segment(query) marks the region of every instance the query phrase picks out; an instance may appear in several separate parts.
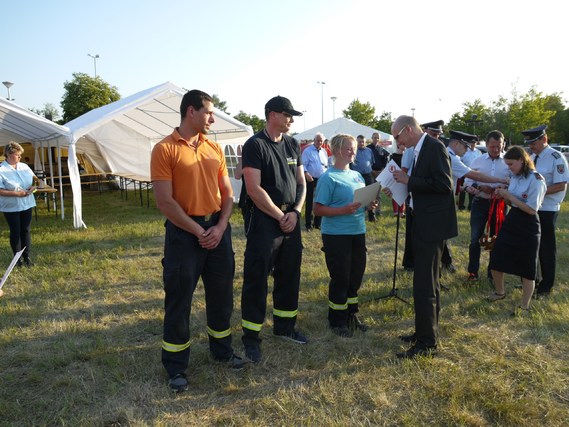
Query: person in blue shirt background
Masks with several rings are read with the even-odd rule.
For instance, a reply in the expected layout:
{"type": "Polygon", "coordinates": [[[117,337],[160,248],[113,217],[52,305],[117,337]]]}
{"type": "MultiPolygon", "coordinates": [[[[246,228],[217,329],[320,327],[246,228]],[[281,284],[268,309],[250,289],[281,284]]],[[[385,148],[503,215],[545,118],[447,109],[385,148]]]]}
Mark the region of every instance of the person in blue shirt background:
{"type": "MultiPolygon", "coordinates": [[[[321,231],[326,262],[330,277],[329,290],[329,304],[328,318],[330,327],[335,334],[344,337],[352,337],[354,330],[367,331],[367,326],[358,319],[358,293],[366,267],[365,214],[366,207],[353,202],[355,190],[366,185],[361,173],[348,168],[356,156],[356,142],[353,136],[340,134],[331,139],[331,149],[335,160],[333,165],[319,179],[314,200],[314,211],[316,215],[322,216],[321,231]]],[[[373,209],[378,205],[376,200],[366,208],[373,209]]]]}
{"type": "Polygon", "coordinates": [[[25,265],[29,267],[34,265],[30,258],[31,242],[31,231],[32,211],[36,204],[33,194],[36,189],[32,185],[37,178],[27,164],[20,162],[24,149],[19,143],[11,142],[4,147],[5,160],[0,165],[0,211],[3,212],[10,230],[10,244],[14,255],[25,247],[22,257],[18,261],[18,266],[25,265]]]}

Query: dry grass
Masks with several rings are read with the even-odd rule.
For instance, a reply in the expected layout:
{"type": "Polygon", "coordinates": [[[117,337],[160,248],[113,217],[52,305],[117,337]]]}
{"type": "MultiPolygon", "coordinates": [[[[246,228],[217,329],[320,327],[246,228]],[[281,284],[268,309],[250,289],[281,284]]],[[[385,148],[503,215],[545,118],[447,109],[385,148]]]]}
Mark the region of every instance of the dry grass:
{"type": "MultiPolygon", "coordinates": [[[[486,281],[471,287],[464,283],[469,226],[467,212],[459,213],[461,236],[452,242],[458,273],[444,277],[450,291],[443,292],[440,355],[432,360],[397,362],[393,354],[403,348],[397,336],[412,329],[413,309],[396,299],[374,300],[391,289],[395,223],[384,204],[384,217],[368,229],[369,260],[361,296],[361,316],[373,328],[350,339],[336,337],[327,329],[327,275],[318,232],[305,233],[299,325],[312,341],[306,346],[290,345],[272,337],[269,317],[262,332],[264,361],[237,374],[210,360],[206,337],[203,290],[198,288],[192,311],[192,356],[189,371],[190,391],[177,397],[168,392],[160,359],[162,301],[161,266],[163,220],[155,208],[140,208],[131,196],[126,202],[117,193],[85,195],[85,220],[88,230],[72,230],[70,221],[61,222],[41,209],[33,230],[35,268],[15,271],[9,279],[0,306],[0,425],[186,426],[191,425],[267,426],[272,425],[380,426],[384,425],[493,426],[567,425],[569,417],[569,345],[568,254],[569,223],[566,204],[558,222],[559,271],[555,292],[550,299],[537,301],[529,318],[513,318],[509,315],[521,292],[512,288],[516,278],[509,278],[507,299],[490,305],[482,299],[490,290],[486,281]]],[[[244,241],[240,215],[236,213],[233,220],[237,269],[235,283],[234,342],[237,352],[242,352],[239,305],[242,276],[244,241]]],[[[411,275],[400,272],[397,281],[401,297],[410,299],[411,275]]],[[[7,227],[1,218],[2,265],[10,260],[7,227]]]]}

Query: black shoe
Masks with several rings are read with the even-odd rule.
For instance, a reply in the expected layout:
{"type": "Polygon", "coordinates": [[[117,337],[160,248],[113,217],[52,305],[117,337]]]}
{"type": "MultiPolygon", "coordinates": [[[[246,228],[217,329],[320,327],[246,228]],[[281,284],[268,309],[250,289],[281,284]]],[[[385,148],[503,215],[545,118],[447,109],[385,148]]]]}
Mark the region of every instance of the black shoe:
{"type": "Polygon", "coordinates": [[[450,273],[455,273],[457,271],[455,266],[451,263],[449,264],[443,264],[442,268],[446,270],[450,273]]]}
{"type": "Polygon", "coordinates": [[[348,338],[353,336],[353,331],[348,328],[349,327],[344,326],[342,327],[331,327],[332,332],[340,337],[344,337],[348,338]]]}
{"type": "Polygon", "coordinates": [[[186,391],[188,388],[188,382],[184,373],[180,373],[175,375],[168,380],[168,386],[171,391],[175,393],[180,393],[186,391]]]}
{"type": "Polygon", "coordinates": [[[245,345],[245,356],[253,363],[257,363],[261,362],[262,359],[262,355],[260,347],[258,344],[247,344],[249,345],[245,345]]]}
{"type": "Polygon", "coordinates": [[[399,339],[404,342],[409,343],[415,343],[416,341],[416,336],[414,333],[410,335],[403,335],[399,336],[399,339]]]}
{"type": "Polygon", "coordinates": [[[219,360],[217,359],[215,360],[219,362],[225,364],[231,369],[237,371],[239,371],[243,369],[249,362],[248,360],[245,360],[235,354],[233,354],[230,358],[223,360],[219,360]]]}
{"type": "Polygon", "coordinates": [[[16,264],[16,267],[20,268],[23,267],[24,264],[22,259],[21,258],[19,259],[18,260],[16,264]]]}
{"type": "Polygon", "coordinates": [[[550,297],[550,291],[542,291],[536,290],[538,291],[534,292],[533,297],[538,300],[541,299],[546,299],[550,297]]]}
{"type": "Polygon", "coordinates": [[[310,225],[306,225],[306,231],[312,231],[313,229],[314,228],[310,225]]]}
{"type": "Polygon", "coordinates": [[[418,357],[427,357],[432,358],[436,353],[436,347],[426,348],[422,348],[414,345],[407,350],[396,354],[397,358],[402,359],[414,359],[418,357]]]}
{"type": "Polygon", "coordinates": [[[363,332],[365,332],[369,329],[367,325],[360,321],[356,314],[350,314],[348,317],[348,328],[352,331],[359,330],[363,332]]]}
{"type": "Polygon", "coordinates": [[[308,339],[301,333],[295,330],[294,330],[290,332],[280,333],[274,333],[275,335],[284,339],[292,341],[299,344],[306,344],[308,343],[308,339]]]}
{"type": "Polygon", "coordinates": [[[34,264],[31,260],[30,258],[24,258],[23,263],[26,267],[30,267],[34,266],[34,264]]]}

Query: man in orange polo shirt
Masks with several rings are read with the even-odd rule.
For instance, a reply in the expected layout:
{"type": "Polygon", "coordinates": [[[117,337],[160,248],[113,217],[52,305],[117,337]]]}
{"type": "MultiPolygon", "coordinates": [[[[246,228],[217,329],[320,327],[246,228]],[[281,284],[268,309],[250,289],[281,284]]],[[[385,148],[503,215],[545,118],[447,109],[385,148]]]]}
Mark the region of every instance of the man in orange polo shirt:
{"type": "Polygon", "coordinates": [[[165,309],[162,351],[162,362],[169,376],[168,385],[173,392],[187,391],[188,383],[185,373],[189,363],[190,349],[189,321],[192,297],[199,278],[203,281],[205,291],[207,324],[210,352],[214,360],[228,363],[232,369],[242,369],[245,362],[232,351],[230,321],[233,308],[234,257],[229,220],[233,204],[233,194],[223,153],[217,143],[209,140],[205,137],[214,121],[213,99],[207,94],[197,89],[185,93],[180,106],[181,125],[154,147],[151,160],[151,176],[157,206],[167,219],[165,224],[166,232],[162,264],[165,295],[165,309]]]}

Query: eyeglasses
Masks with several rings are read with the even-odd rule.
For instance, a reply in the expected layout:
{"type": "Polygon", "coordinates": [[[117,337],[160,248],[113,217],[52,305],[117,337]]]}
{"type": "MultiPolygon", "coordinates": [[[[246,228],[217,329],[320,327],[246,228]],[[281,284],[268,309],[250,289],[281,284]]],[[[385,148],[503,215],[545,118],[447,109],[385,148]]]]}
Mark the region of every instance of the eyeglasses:
{"type": "Polygon", "coordinates": [[[403,132],[407,127],[408,126],[404,126],[398,133],[395,137],[394,135],[394,139],[397,143],[399,137],[400,137],[403,132]]]}

